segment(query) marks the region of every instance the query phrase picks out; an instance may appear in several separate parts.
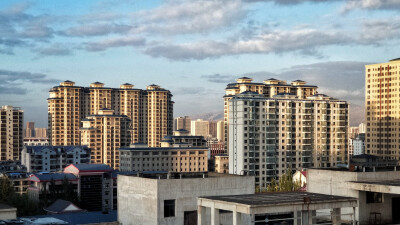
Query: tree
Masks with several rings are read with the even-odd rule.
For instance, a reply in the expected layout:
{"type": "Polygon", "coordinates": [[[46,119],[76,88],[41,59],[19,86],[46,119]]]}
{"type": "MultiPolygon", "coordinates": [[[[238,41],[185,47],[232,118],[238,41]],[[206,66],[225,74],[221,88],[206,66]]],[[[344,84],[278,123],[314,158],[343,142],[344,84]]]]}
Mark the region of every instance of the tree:
{"type": "Polygon", "coordinates": [[[77,192],[75,191],[74,184],[70,183],[67,178],[64,178],[63,182],[62,183],[62,198],[67,201],[69,201],[77,205],[79,205],[79,198],[77,192]]]}
{"type": "Polygon", "coordinates": [[[0,177],[0,202],[6,203],[8,198],[13,194],[14,194],[14,190],[11,182],[7,176],[4,176],[0,177]]]}
{"type": "Polygon", "coordinates": [[[272,179],[270,183],[267,187],[266,189],[261,189],[258,191],[263,192],[280,192],[297,191],[301,186],[300,182],[297,182],[293,181],[293,177],[291,168],[288,168],[285,174],[282,175],[279,180],[279,183],[277,183],[275,179],[272,179]]]}
{"type": "Polygon", "coordinates": [[[25,194],[21,195],[15,192],[11,181],[7,176],[2,176],[4,177],[0,177],[0,202],[3,203],[7,204],[16,208],[17,208],[17,216],[30,216],[40,214],[42,213],[41,207],[39,207],[39,204],[31,200],[29,200],[27,195],[25,194]]]}

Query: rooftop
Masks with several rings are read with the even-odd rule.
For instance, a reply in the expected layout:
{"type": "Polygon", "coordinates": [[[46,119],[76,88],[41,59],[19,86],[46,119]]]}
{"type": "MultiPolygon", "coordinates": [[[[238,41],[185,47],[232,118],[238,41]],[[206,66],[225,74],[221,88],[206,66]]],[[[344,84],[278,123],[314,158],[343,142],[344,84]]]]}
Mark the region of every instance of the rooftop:
{"type": "Polygon", "coordinates": [[[199,197],[204,199],[221,201],[246,205],[255,206],[266,206],[285,205],[289,205],[304,204],[306,200],[309,202],[313,203],[336,202],[352,200],[357,201],[356,198],[328,195],[314,193],[308,192],[272,192],[268,193],[241,195],[217,196],[199,197]]]}
{"type": "Polygon", "coordinates": [[[206,178],[227,177],[240,177],[240,175],[228,174],[217,173],[211,172],[186,172],[182,173],[176,172],[156,171],[144,171],[146,172],[142,172],[133,174],[122,174],[120,175],[129,176],[135,176],[143,178],[154,179],[185,179],[202,178],[206,179],[206,178]]]}

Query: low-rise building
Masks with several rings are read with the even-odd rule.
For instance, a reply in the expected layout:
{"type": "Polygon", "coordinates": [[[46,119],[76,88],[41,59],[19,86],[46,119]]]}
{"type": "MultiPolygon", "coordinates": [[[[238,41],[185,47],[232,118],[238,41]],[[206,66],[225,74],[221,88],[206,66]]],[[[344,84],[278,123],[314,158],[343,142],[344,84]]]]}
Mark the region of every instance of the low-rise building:
{"type": "Polygon", "coordinates": [[[42,171],[47,172],[51,172],[62,171],[67,165],[74,164],[90,163],[90,149],[85,146],[25,146],[21,154],[22,155],[21,160],[22,165],[25,165],[27,169],[27,172],[38,172],[42,171]]]}
{"type": "Polygon", "coordinates": [[[23,139],[24,145],[25,146],[48,146],[49,144],[49,138],[45,137],[26,137],[23,139]]]}
{"type": "Polygon", "coordinates": [[[210,159],[215,159],[213,158],[217,155],[223,154],[225,154],[228,152],[225,149],[225,145],[221,142],[217,142],[219,143],[214,143],[209,145],[210,151],[210,159]]]}
{"type": "Polygon", "coordinates": [[[117,208],[117,200],[116,191],[117,187],[116,176],[112,168],[104,164],[71,164],[65,168],[63,173],[37,173],[30,175],[29,180],[31,181],[31,185],[28,189],[28,195],[30,199],[37,201],[44,199],[50,199],[50,189],[52,189],[57,198],[62,198],[64,181],[68,181],[72,185],[72,189],[76,192],[79,197],[80,205],[81,208],[91,211],[100,211],[107,212],[117,208]]]}
{"type": "Polygon", "coordinates": [[[216,155],[214,161],[215,159],[215,172],[218,173],[229,173],[229,156],[225,154],[219,154],[221,155],[216,155]]]}
{"type": "MultiPolygon", "coordinates": [[[[388,167],[376,167],[375,170],[358,170],[336,169],[308,169],[307,174],[307,191],[309,192],[333,195],[339,195],[358,199],[355,217],[359,224],[395,224],[400,223],[400,215],[398,211],[400,207],[400,174],[392,166],[392,171],[385,171],[388,167]]],[[[346,214],[351,212],[343,210],[342,213],[346,214]]]]}
{"type": "Polygon", "coordinates": [[[15,193],[20,194],[26,194],[27,192],[28,187],[30,186],[30,182],[28,178],[29,176],[29,174],[25,172],[8,172],[0,174],[0,177],[7,177],[10,181],[11,182],[15,193]]]}
{"type": "Polygon", "coordinates": [[[120,148],[120,171],[161,171],[184,172],[208,172],[208,148],[204,147],[166,147],[162,148],[120,148]]]}
{"type": "Polygon", "coordinates": [[[52,193],[54,194],[56,198],[62,198],[63,192],[63,182],[67,181],[68,183],[72,184],[72,189],[77,192],[78,178],[74,174],[68,173],[36,173],[29,176],[30,185],[27,191],[29,199],[38,202],[41,200],[45,199],[49,200],[51,198],[49,189],[52,189],[52,193]]]}
{"type": "Polygon", "coordinates": [[[104,211],[106,212],[117,208],[116,201],[116,182],[113,176],[113,170],[110,166],[103,164],[72,164],[67,167],[64,170],[65,173],[70,173],[74,175],[78,178],[78,193],[80,200],[82,208],[91,211],[104,211]]]}
{"type": "Polygon", "coordinates": [[[147,174],[147,177],[120,175],[118,177],[118,219],[121,224],[128,225],[165,225],[169,224],[184,225],[197,225],[197,197],[204,196],[218,196],[227,195],[254,194],[255,188],[255,182],[254,177],[211,173],[196,173],[168,174],[162,173],[160,174],[147,174]],[[133,209],[132,206],[140,206],[133,209]]]}
{"type": "Polygon", "coordinates": [[[180,130],[174,131],[174,135],[172,136],[167,136],[163,138],[164,139],[159,142],[161,143],[161,147],[179,147],[183,146],[202,147],[207,147],[207,140],[203,137],[205,136],[191,136],[189,135],[189,131],[181,129],[180,130]]]}
{"type": "Polygon", "coordinates": [[[358,155],[365,154],[365,133],[360,133],[357,138],[353,140],[353,155],[358,155]]]}

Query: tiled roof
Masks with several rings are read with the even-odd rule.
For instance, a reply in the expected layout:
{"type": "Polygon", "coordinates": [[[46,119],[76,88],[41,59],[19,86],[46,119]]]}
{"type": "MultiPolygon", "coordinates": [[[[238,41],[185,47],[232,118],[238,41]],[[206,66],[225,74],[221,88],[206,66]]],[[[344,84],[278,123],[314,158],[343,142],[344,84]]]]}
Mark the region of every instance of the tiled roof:
{"type": "Polygon", "coordinates": [[[31,176],[35,176],[41,181],[50,181],[52,180],[57,181],[66,179],[71,180],[76,180],[77,178],[76,176],[70,173],[47,173],[43,174],[39,173],[36,173],[31,175],[31,176]]]}
{"type": "Polygon", "coordinates": [[[72,202],[60,199],[57,199],[56,201],[47,208],[44,210],[53,213],[62,213],[65,209],[71,205],[75,206],[78,209],[75,211],[82,211],[82,209],[81,209],[72,203],[72,202]]]}

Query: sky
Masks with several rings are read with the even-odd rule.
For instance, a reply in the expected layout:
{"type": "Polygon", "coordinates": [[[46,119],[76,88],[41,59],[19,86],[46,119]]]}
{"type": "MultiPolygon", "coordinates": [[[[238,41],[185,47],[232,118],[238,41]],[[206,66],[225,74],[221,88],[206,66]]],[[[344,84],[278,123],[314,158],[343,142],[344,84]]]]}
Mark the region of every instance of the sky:
{"type": "Polygon", "coordinates": [[[118,88],[121,83],[132,83],[137,88],[145,89],[147,85],[156,84],[173,92],[174,116],[193,115],[223,112],[223,98],[225,86],[241,76],[253,77],[256,83],[271,78],[291,81],[301,79],[310,84],[319,86],[319,92],[351,102],[351,124],[362,122],[364,106],[364,65],[383,62],[400,57],[400,0],[179,0],[122,0],[118,1],[104,0],[96,1],[92,0],[78,1],[68,0],[22,1],[0,0],[0,105],[10,105],[23,108],[26,121],[35,121],[38,127],[47,127],[47,101],[49,89],[64,80],[71,80],[81,87],[96,81],[104,82],[106,86],[118,88]]]}

